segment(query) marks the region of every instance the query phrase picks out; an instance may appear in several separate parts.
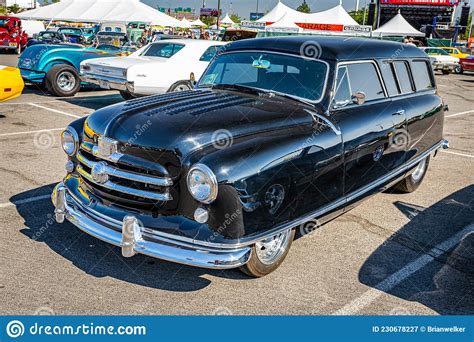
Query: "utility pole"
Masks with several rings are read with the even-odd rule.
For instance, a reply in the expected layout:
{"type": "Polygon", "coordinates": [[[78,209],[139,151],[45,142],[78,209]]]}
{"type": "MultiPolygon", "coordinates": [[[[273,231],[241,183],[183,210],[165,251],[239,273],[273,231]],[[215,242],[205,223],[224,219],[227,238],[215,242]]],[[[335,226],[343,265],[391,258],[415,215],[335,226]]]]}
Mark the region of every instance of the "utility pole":
{"type": "Polygon", "coordinates": [[[218,0],[217,17],[217,30],[221,29],[220,28],[220,12],[221,4],[221,0],[218,0]]]}
{"type": "Polygon", "coordinates": [[[256,3],[256,12],[258,16],[259,10],[259,0],[257,0],[256,3]]]}

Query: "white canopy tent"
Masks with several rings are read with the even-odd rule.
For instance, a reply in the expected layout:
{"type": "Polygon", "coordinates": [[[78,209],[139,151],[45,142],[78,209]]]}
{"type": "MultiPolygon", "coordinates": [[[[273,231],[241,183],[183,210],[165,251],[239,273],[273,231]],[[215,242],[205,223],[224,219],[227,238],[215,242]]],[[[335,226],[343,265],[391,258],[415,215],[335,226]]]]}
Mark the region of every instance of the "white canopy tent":
{"type": "Polygon", "coordinates": [[[236,23],[230,18],[229,14],[225,14],[227,15],[221,20],[220,21],[221,24],[228,25],[233,25],[236,23]]]}
{"type": "Polygon", "coordinates": [[[279,1],[273,9],[256,22],[263,22],[268,24],[277,22],[286,16],[286,21],[290,21],[299,24],[322,24],[345,25],[359,25],[348,13],[344,8],[341,3],[327,10],[308,14],[297,11],[287,6],[280,1],[279,1]]]}
{"type": "Polygon", "coordinates": [[[180,27],[185,28],[191,28],[192,26],[191,21],[187,20],[184,16],[181,20],[181,24],[182,26],[180,27]]]}
{"type": "Polygon", "coordinates": [[[196,20],[192,21],[191,20],[191,25],[197,27],[207,27],[207,25],[199,19],[196,20]]]}
{"type": "Polygon", "coordinates": [[[127,23],[133,21],[141,21],[146,22],[152,25],[175,27],[181,27],[180,21],[165,14],[137,0],[63,0],[59,2],[38,8],[20,13],[17,16],[23,19],[80,22],[94,22],[98,23],[109,22],[118,22],[127,23]]]}
{"type": "Polygon", "coordinates": [[[417,30],[407,22],[405,18],[404,18],[399,11],[398,14],[391,19],[386,23],[377,29],[373,31],[373,35],[376,36],[425,36],[425,34],[417,30]]]}
{"type": "Polygon", "coordinates": [[[285,14],[281,19],[274,23],[267,26],[266,29],[269,31],[284,31],[299,32],[303,32],[303,29],[293,22],[288,14],[285,14]]]}

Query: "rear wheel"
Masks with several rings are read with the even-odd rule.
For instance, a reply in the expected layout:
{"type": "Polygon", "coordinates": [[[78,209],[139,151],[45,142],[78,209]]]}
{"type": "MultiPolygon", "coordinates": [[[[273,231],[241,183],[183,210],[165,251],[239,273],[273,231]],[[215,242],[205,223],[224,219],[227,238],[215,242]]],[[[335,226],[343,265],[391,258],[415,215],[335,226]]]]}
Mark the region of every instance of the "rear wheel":
{"type": "Polygon", "coordinates": [[[408,193],[414,192],[421,184],[427,172],[429,164],[430,159],[431,158],[427,157],[420,162],[415,168],[413,172],[407,177],[395,185],[396,189],[403,192],[408,193]]]}
{"type": "Polygon", "coordinates": [[[454,70],[454,72],[458,74],[462,74],[463,72],[462,66],[461,65],[457,65],[454,70]]]}
{"type": "Polygon", "coordinates": [[[64,64],[54,66],[47,72],[45,81],[46,87],[50,93],[56,96],[60,97],[64,97],[73,96],[79,91],[81,83],[80,78],[77,72],[74,67],[64,64]]]}
{"type": "Polygon", "coordinates": [[[251,256],[248,262],[243,266],[239,269],[246,274],[253,277],[262,277],[276,270],[283,261],[288,253],[295,235],[295,229],[290,229],[277,234],[271,237],[258,242],[253,246],[251,256]]]}

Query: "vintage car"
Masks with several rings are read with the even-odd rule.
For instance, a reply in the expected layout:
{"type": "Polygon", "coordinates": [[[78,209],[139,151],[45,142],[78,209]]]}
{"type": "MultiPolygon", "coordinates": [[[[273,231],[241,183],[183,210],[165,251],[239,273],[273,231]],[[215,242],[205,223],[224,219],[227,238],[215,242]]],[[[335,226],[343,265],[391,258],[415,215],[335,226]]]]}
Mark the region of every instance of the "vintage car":
{"type": "Polygon", "coordinates": [[[42,44],[58,44],[67,43],[68,41],[64,35],[57,31],[43,31],[33,36],[33,38],[29,40],[26,46],[27,47],[29,47],[33,45],[42,44]]]}
{"type": "Polygon", "coordinates": [[[136,96],[143,95],[161,94],[170,91],[177,91],[188,90],[193,87],[189,81],[192,77],[198,79],[203,73],[211,60],[215,55],[219,47],[226,43],[214,41],[182,39],[180,40],[168,40],[152,43],[125,58],[111,58],[86,60],[81,63],[81,79],[85,82],[98,85],[103,88],[119,90],[125,100],[136,96]]]}
{"type": "Polygon", "coordinates": [[[12,51],[19,55],[27,43],[28,37],[27,33],[23,31],[22,26],[22,22],[19,18],[15,17],[5,16],[0,16],[0,51],[5,50],[12,51]]]}
{"type": "Polygon", "coordinates": [[[414,192],[424,180],[432,155],[448,143],[443,139],[444,103],[437,93],[429,57],[417,48],[393,42],[354,38],[330,37],[287,37],[243,40],[230,44],[216,56],[193,90],[135,99],[101,109],[70,124],[62,134],[62,146],[69,158],[66,165],[67,174],[52,193],[56,221],[62,222],[66,219],[87,233],[121,248],[123,257],[130,257],[137,253],[189,265],[218,269],[239,268],[253,277],[264,276],[277,268],[286,256],[297,231],[303,234],[347,211],[369,196],[394,186],[402,192],[414,192]]]}
{"type": "Polygon", "coordinates": [[[127,34],[131,42],[136,43],[138,43],[144,31],[149,29],[150,27],[147,23],[141,22],[130,22],[127,26],[127,34]]]}
{"type": "Polygon", "coordinates": [[[71,27],[62,27],[57,30],[57,32],[65,36],[68,42],[78,44],[83,44],[87,41],[86,40],[84,36],[84,33],[81,28],[71,27]]]}
{"type": "Polygon", "coordinates": [[[468,56],[470,57],[461,58],[460,60],[460,64],[461,68],[460,73],[462,73],[466,71],[470,72],[474,72],[474,56],[468,56]]]}
{"type": "Polygon", "coordinates": [[[460,72],[459,67],[459,58],[451,56],[445,51],[439,48],[425,47],[419,48],[426,53],[430,57],[432,64],[433,69],[436,71],[440,71],[446,75],[452,72],[460,72]]]}
{"type": "Polygon", "coordinates": [[[0,65],[0,102],[10,100],[15,98],[21,95],[24,88],[24,83],[21,77],[19,69],[14,67],[4,66],[0,65]]]}
{"type": "Polygon", "coordinates": [[[89,45],[94,43],[95,37],[98,32],[97,31],[95,27],[91,27],[89,28],[82,28],[85,44],[89,45]]]}
{"type": "Polygon", "coordinates": [[[18,66],[20,68],[23,79],[27,82],[40,85],[44,84],[49,92],[54,95],[59,97],[68,96],[73,96],[80,90],[81,82],[79,74],[80,63],[87,59],[111,57],[121,56],[130,54],[134,49],[123,44],[128,43],[124,33],[104,32],[100,32],[96,37],[96,46],[85,48],[81,45],[50,45],[44,44],[34,45],[26,49],[19,59],[18,66]]]}
{"type": "Polygon", "coordinates": [[[469,56],[470,55],[466,53],[462,53],[458,48],[454,47],[438,47],[441,49],[445,51],[450,55],[457,58],[464,58],[469,56]]]}

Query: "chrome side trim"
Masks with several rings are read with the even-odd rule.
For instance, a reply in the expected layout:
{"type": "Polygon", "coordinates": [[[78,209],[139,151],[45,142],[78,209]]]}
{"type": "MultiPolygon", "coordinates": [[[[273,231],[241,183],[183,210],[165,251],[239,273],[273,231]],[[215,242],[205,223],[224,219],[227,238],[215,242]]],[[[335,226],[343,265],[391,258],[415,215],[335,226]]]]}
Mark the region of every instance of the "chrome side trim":
{"type": "MultiPolygon", "coordinates": [[[[165,177],[158,177],[146,175],[138,173],[131,171],[124,171],[120,169],[106,165],[105,167],[105,171],[108,175],[137,182],[149,184],[159,186],[165,187],[173,185],[173,181],[169,178],[165,177]]],[[[83,164],[92,169],[96,163],[89,160],[79,152],[77,156],[78,161],[83,164]]]]}
{"type": "Polygon", "coordinates": [[[142,228],[138,225],[138,221],[135,217],[131,216],[126,217],[122,223],[124,227],[122,232],[111,229],[104,226],[90,218],[83,212],[72,204],[70,205],[67,199],[69,195],[64,191],[58,191],[59,188],[65,189],[64,184],[58,184],[53,192],[53,203],[65,203],[65,217],[73,224],[86,233],[108,243],[122,248],[122,254],[125,250],[125,256],[131,256],[134,254],[142,254],[169,261],[188,265],[196,267],[215,269],[229,269],[239,267],[247,263],[251,255],[251,247],[245,247],[233,250],[213,248],[203,249],[198,246],[191,244],[184,244],[179,241],[170,239],[156,239],[153,241],[147,240],[141,237],[142,228]]]}
{"type": "MultiPolygon", "coordinates": [[[[279,225],[268,231],[241,239],[235,240],[231,243],[218,243],[198,240],[157,231],[146,227],[142,230],[150,237],[156,239],[162,239],[166,238],[171,240],[209,248],[233,249],[237,249],[252,245],[261,240],[272,236],[286,230],[297,226],[310,220],[323,215],[346,204],[350,200],[355,199],[398,176],[400,176],[407,172],[419,162],[446,144],[447,140],[441,140],[436,144],[422,154],[411,161],[399,167],[385,176],[346,196],[328,204],[325,206],[292,221],[279,225]]],[[[107,225],[121,226],[122,222],[106,216],[88,207],[86,210],[101,218],[102,222],[107,225]]]]}
{"type": "Polygon", "coordinates": [[[145,191],[137,189],[127,187],[114,183],[110,181],[103,183],[96,182],[93,178],[88,172],[84,170],[82,166],[79,165],[75,168],[78,173],[89,181],[95,184],[106,188],[112,190],[124,193],[129,195],[160,201],[169,201],[173,199],[170,193],[156,193],[149,191],[145,191]]]}
{"type": "Polygon", "coordinates": [[[340,136],[342,133],[339,128],[334,125],[330,120],[322,115],[312,111],[305,109],[306,113],[307,111],[311,116],[316,117],[320,119],[325,122],[325,124],[333,130],[336,135],[340,136]]]}

